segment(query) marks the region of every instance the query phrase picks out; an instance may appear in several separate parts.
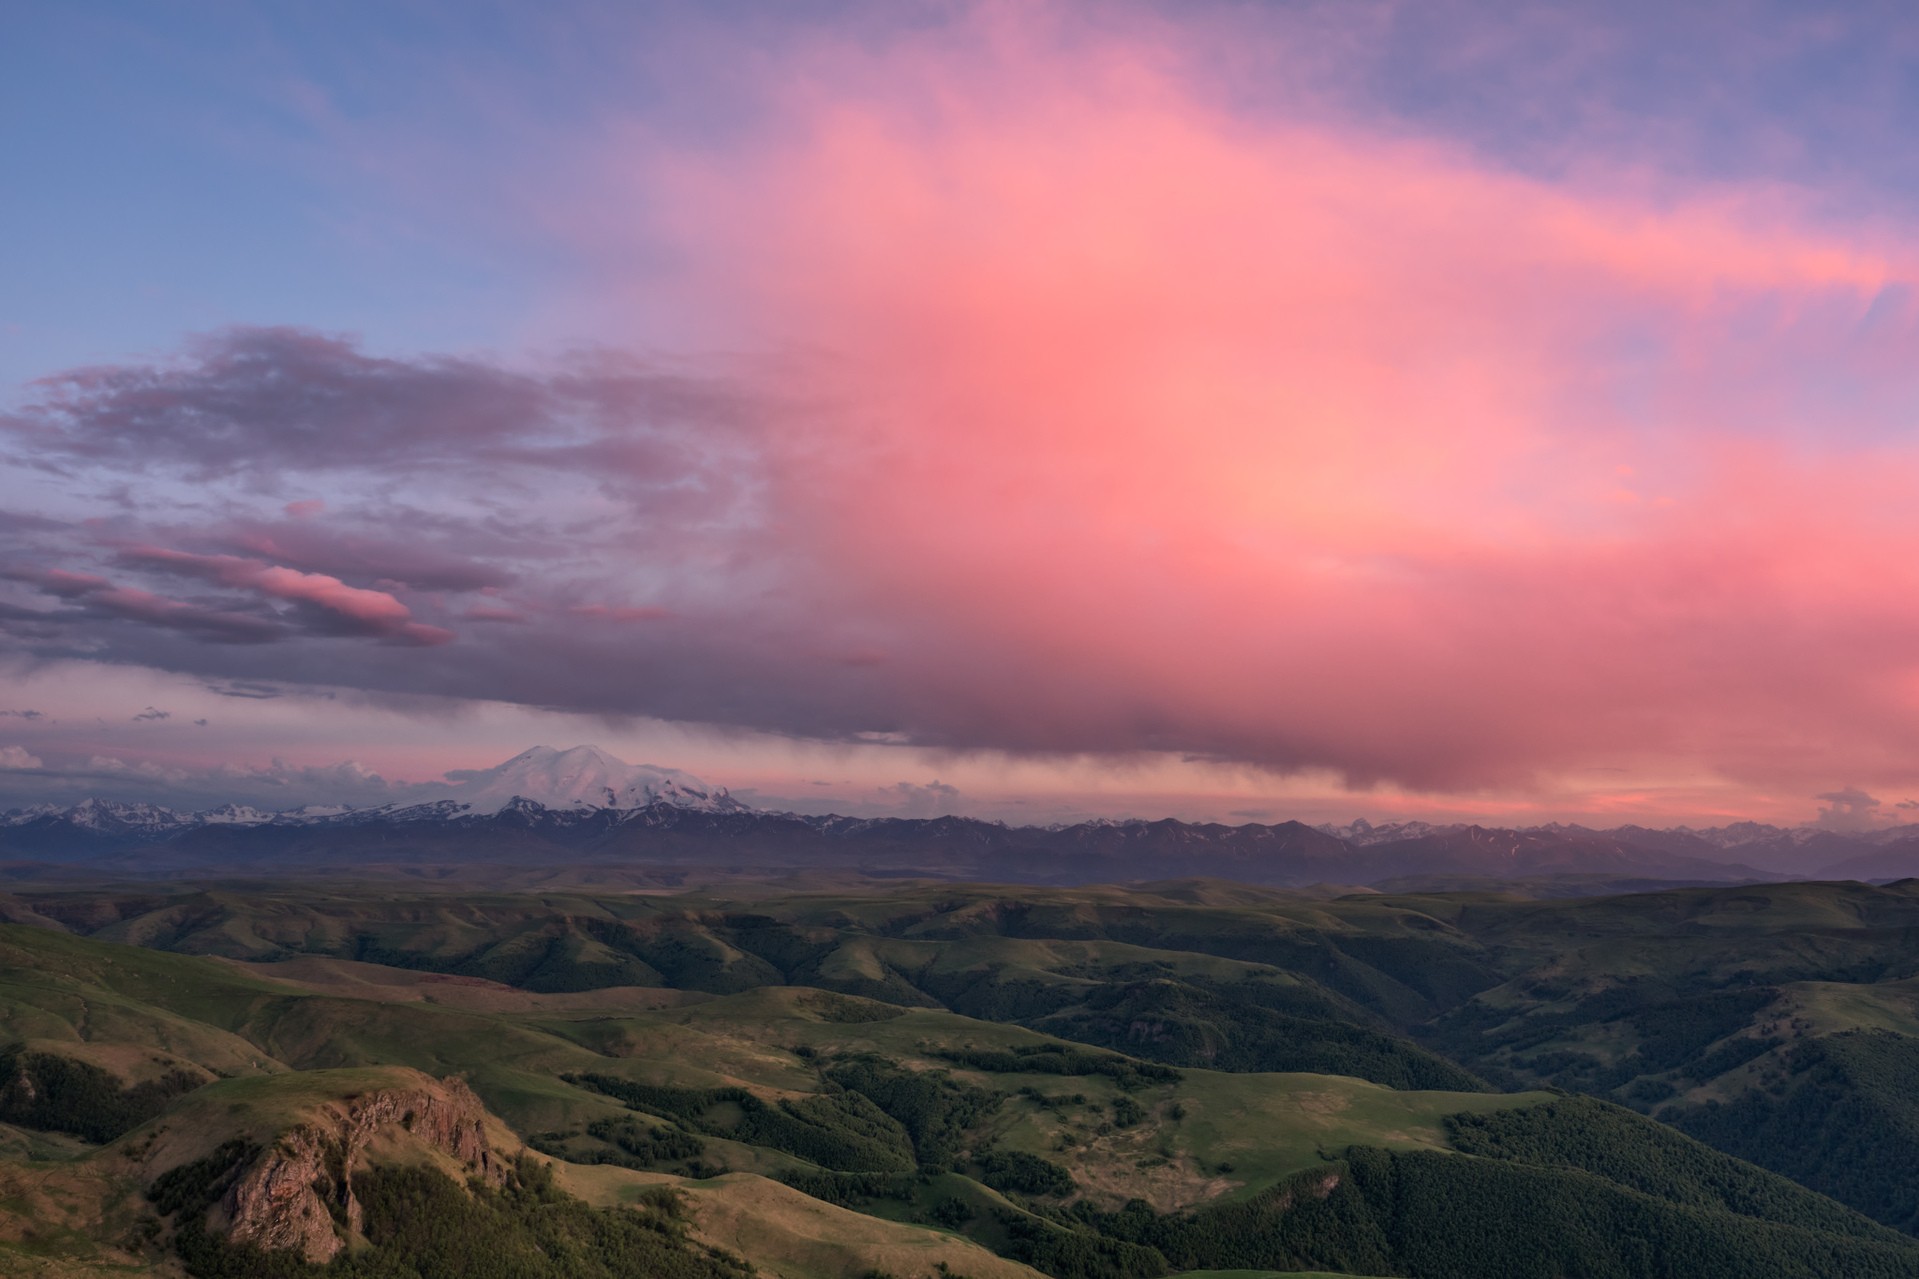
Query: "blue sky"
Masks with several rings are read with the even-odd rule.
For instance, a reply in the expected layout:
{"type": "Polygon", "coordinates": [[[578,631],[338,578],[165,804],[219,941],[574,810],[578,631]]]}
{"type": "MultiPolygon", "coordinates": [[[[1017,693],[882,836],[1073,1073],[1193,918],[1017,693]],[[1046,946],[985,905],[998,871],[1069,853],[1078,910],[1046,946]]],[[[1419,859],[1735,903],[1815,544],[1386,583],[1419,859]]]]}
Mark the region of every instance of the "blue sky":
{"type": "MultiPolygon", "coordinates": [[[[361,334],[382,350],[465,350],[513,341],[523,316],[591,270],[569,251],[474,197],[498,194],[489,167],[538,179],[542,151],[623,119],[688,135],[724,130],[742,108],[730,75],[806,30],[841,30],[868,39],[961,10],[959,5],[54,4],[12,5],[0,76],[0,141],[11,175],[1,217],[16,250],[0,260],[0,383],[9,388],[60,367],[170,348],[183,334],[235,323],[290,323],[361,334]],[[405,140],[420,168],[372,153],[380,143],[405,140]]],[[[1802,185],[1804,197],[1882,219],[1913,215],[1919,160],[1904,142],[1919,122],[1918,25],[1901,5],[1439,5],[1181,5],[1170,11],[1189,21],[1231,21],[1270,39],[1243,43],[1216,88],[1252,111],[1335,111],[1454,141],[1519,170],[1553,175],[1622,159],[1652,184],[1757,179],[1802,185]]]]}

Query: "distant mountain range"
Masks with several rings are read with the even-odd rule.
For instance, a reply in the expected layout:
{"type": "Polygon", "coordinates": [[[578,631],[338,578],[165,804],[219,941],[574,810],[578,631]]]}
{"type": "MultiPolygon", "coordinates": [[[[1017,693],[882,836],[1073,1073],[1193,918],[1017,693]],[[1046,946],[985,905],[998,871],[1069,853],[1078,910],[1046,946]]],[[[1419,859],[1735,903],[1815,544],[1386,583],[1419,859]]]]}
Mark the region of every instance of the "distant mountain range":
{"type": "Polygon", "coordinates": [[[626,763],[593,746],[559,750],[542,746],[394,804],[370,808],[316,807],[270,812],[231,804],[190,813],[150,804],[91,800],[69,807],[45,805],[0,813],[0,862],[83,867],[123,874],[312,872],[398,864],[542,864],[557,860],[740,869],[846,869],[873,874],[1016,882],[1066,883],[1212,877],[1285,887],[1336,885],[1414,888],[1486,880],[1560,880],[1568,891],[1622,891],[1673,883],[1731,883],[1788,878],[1893,879],[1919,874],[1919,825],[1854,834],[1746,823],[1704,830],[1623,827],[1603,831],[1558,824],[1516,830],[1419,822],[1309,826],[1100,820],[1041,828],[958,817],[924,819],[821,817],[757,810],[682,771],[626,763]]]}

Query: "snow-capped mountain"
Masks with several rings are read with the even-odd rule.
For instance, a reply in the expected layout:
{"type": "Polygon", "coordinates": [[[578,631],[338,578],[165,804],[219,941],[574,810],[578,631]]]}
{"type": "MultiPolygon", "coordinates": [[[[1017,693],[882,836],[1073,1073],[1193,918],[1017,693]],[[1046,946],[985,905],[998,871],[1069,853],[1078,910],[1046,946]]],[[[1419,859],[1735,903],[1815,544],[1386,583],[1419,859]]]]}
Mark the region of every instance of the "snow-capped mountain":
{"type": "Polygon", "coordinates": [[[1462,823],[1440,825],[1418,820],[1386,823],[1375,825],[1362,817],[1342,826],[1326,823],[1315,826],[1316,830],[1360,847],[1401,840],[1456,833],[1468,828],[1462,823]]]}
{"type": "Polygon", "coordinates": [[[0,826],[21,832],[14,842],[34,832],[56,842],[73,835],[125,843],[149,842],[196,830],[352,826],[375,823],[456,823],[495,818],[565,823],[599,815],[616,824],[660,812],[747,813],[748,806],[692,775],[676,769],[628,764],[594,745],[561,750],[538,745],[494,767],[457,776],[455,781],[418,787],[407,799],[376,807],[310,805],[272,812],[232,802],[194,813],[155,805],[90,799],[71,806],[42,804],[0,813],[0,826]]]}
{"type": "Polygon", "coordinates": [[[23,825],[36,821],[59,819],[79,830],[108,835],[154,834],[172,831],[196,824],[195,817],[163,806],[140,802],[119,802],[89,799],[66,809],[46,804],[9,812],[3,820],[6,825],[23,825]]]}
{"type": "Polygon", "coordinates": [[[720,789],[680,770],[624,762],[596,746],[584,745],[562,750],[537,745],[496,766],[460,777],[458,782],[382,811],[395,816],[416,808],[432,809],[434,814],[490,815],[499,813],[516,800],[529,800],[553,811],[644,808],[657,803],[704,811],[741,811],[746,807],[720,789]]]}
{"type": "Polygon", "coordinates": [[[262,810],[246,805],[228,803],[193,815],[203,824],[217,824],[246,826],[263,824],[274,820],[276,814],[270,811],[262,810]]]}

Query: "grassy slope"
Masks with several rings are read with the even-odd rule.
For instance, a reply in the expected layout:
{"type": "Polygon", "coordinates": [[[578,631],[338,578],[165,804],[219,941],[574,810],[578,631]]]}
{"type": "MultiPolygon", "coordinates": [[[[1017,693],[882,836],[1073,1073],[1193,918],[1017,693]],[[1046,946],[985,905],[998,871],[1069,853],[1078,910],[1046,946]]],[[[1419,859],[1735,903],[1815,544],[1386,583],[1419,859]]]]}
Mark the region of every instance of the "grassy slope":
{"type": "MultiPolygon", "coordinates": [[[[162,1027],[175,1053],[219,1071],[239,1066],[244,1073],[191,1094],[174,1108],[174,1133],[269,1129],[277,1116],[343,1089],[376,1087],[386,1063],[434,1074],[464,1073],[489,1106],[520,1131],[556,1129],[625,1111],[608,1099],[558,1080],[564,1070],[594,1070],[686,1086],[744,1085],[768,1097],[804,1095],[820,1088],[816,1067],[790,1051],[869,1052],[921,1067],[943,1066],[938,1049],[1046,1043],[1037,1033],[927,1009],[900,1010],[785,986],[686,1003],[641,990],[498,1000],[499,992],[464,986],[516,1011],[482,1012],[423,1002],[415,974],[356,964],[344,999],[339,969],[307,970],[310,983],[265,976],[241,966],[13,926],[0,926],[0,971],[11,1000],[39,1014],[37,1041],[100,1058],[124,1035],[137,1042],[162,1027]],[[882,1020],[843,1022],[849,1008],[882,1014],[882,1020]]],[[[1140,1095],[1156,1120],[1131,1129],[1098,1131],[1121,1090],[1110,1078],[957,1073],[993,1089],[1082,1094],[1087,1103],[1065,1112],[1017,1097],[1004,1104],[991,1125],[1006,1148],[1067,1157],[1088,1192],[1113,1205],[1137,1194],[1170,1211],[1213,1198],[1248,1196],[1348,1145],[1444,1149],[1443,1116],[1457,1111],[1529,1104],[1536,1096],[1400,1092],[1336,1076],[1229,1074],[1199,1071],[1140,1095]]],[[[795,1162],[778,1154],[714,1141],[715,1153],[734,1167],[773,1172],[795,1162]]]]}
{"type": "MultiPolygon", "coordinates": [[[[743,902],[504,895],[403,899],[354,892],[154,895],[105,903],[73,895],[9,909],[111,938],[250,959],[319,951],[276,964],[230,963],[107,946],[35,926],[0,926],[0,1012],[28,1038],[133,1076],[175,1060],[234,1075],[394,1061],[438,1074],[465,1070],[485,1100],[521,1132],[566,1128],[623,1110],[556,1077],[582,1068],[689,1085],[742,1084],[768,1097],[818,1090],[816,1069],[790,1049],[865,1050],[926,1066],[939,1048],[1038,1042],[1033,1031],[922,1006],[875,1022],[845,1022],[820,993],[780,984],[793,979],[920,1004],[984,999],[1039,1023],[1120,975],[1298,991],[1374,1026],[1435,1024],[1448,1051],[1516,1083],[1570,1083],[1650,1106],[1687,1107],[1790,1092],[1792,1047],[1859,1027],[1902,1036],[1919,1031],[1919,891],[1813,884],[1684,891],[1621,899],[1533,902],[1476,894],[1324,900],[1213,885],[1163,886],[1145,895],[1112,889],[1019,891],[916,885],[893,893],[833,893],[743,902]],[[620,978],[675,982],[679,992],[605,984],[620,978]],[[352,955],[403,959],[412,969],[365,963],[352,955]]],[[[1100,1203],[1139,1193],[1160,1208],[1243,1198],[1350,1145],[1443,1151],[1445,1114],[1537,1100],[1487,1093],[1397,1092],[1345,1077],[1188,1071],[1182,1083],[1143,1090],[1149,1124],[1099,1132],[1119,1091],[1105,1078],[967,1074],[975,1083],[1087,1097],[1079,1108],[1010,1100],[992,1120],[1003,1145],[1066,1162],[1100,1203]]],[[[1848,1122],[1897,1128],[1908,1102],[1894,1089],[1861,1092],[1879,1111],[1848,1122]]],[[[713,1143],[730,1166],[777,1172],[791,1157],[713,1143]]],[[[1781,1131],[1781,1140],[1817,1142],[1821,1134],[1781,1131]]]]}
{"type": "MultiPolygon", "coordinates": [[[[1004,1146],[1068,1162],[1087,1189],[1104,1198],[1140,1196],[1168,1210],[1222,1195],[1250,1195],[1348,1145],[1445,1149],[1443,1116],[1467,1110],[1490,1110],[1535,1104],[1546,1095],[1395,1091],[1351,1078],[1305,1074],[1241,1074],[1188,1070],[1180,1083],[1154,1086],[1135,1094],[1157,1116],[1154,1123],[1099,1133],[1122,1089],[1104,1077],[955,1071],[956,1078],[1012,1093],[1026,1086],[1050,1096],[1082,1094],[1085,1104],[1055,1109],[1017,1096],[1003,1104],[992,1125],[1004,1146]]],[[[873,1053],[922,1068],[951,1066],[933,1054],[940,1048],[1002,1048],[1049,1042],[1041,1034],[933,1010],[903,1010],[883,1020],[848,1024],[828,1020],[808,1004],[818,993],[774,987],[641,1017],[566,1023],[544,1018],[545,1029],[590,1037],[596,1046],[622,1054],[598,1068],[630,1077],[694,1087],[740,1082],[770,1091],[803,1092],[818,1088],[815,1070],[788,1048],[873,1053]]]]}
{"type": "Polygon", "coordinates": [[[607,1166],[562,1165],[561,1182],[568,1190],[595,1205],[608,1206],[630,1201],[645,1187],[664,1183],[680,1186],[689,1199],[700,1238],[753,1259],[757,1264],[794,1279],[837,1279],[875,1269],[904,1276],[932,1275],[942,1261],[957,1273],[977,1279],[1036,1279],[1033,1269],[994,1254],[962,1236],[885,1220],[837,1207],[766,1178],[740,1173],[694,1182],[607,1166]]]}
{"type": "MultiPolygon", "coordinates": [[[[139,1187],[163,1171],[205,1156],[229,1137],[246,1137],[262,1143],[335,1105],[339,1099],[377,1089],[431,1087],[431,1080],[415,1071],[389,1067],[294,1072],[221,1081],[188,1096],[163,1117],[98,1150],[82,1152],[43,1166],[20,1168],[0,1163],[0,1273],[63,1276],[178,1273],[174,1262],[161,1255],[136,1255],[104,1245],[129,1231],[140,1211],[139,1187]]],[[[687,1191],[698,1238],[745,1255],[778,1274],[820,1279],[878,1269],[905,1275],[932,1274],[939,1262],[976,1279],[1034,1279],[1034,1272],[952,1234],[878,1219],[828,1205],[766,1178],[740,1172],[701,1183],[616,1168],[560,1165],[562,1188],[601,1207],[631,1202],[645,1186],[669,1184],[687,1191]]],[[[488,1123],[492,1146],[510,1154],[519,1141],[503,1124],[488,1123]]],[[[389,1150],[382,1158],[406,1158],[405,1151],[389,1150]]]]}

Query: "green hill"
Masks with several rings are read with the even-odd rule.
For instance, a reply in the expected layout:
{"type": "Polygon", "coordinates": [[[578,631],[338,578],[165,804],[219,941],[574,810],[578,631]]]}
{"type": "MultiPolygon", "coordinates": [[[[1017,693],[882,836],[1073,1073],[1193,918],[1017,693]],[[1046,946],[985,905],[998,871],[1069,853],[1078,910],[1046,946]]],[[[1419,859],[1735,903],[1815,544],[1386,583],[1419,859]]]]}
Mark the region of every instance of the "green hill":
{"type": "Polygon", "coordinates": [[[0,1255],[38,1266],[223,1265],[180,1251],[178,1218],[141,1205],[160,1156],[193,1162],[371,1090],[394,1069],[470,1085],[495,1147],[559,1169],[488,1182],[451,1205],[438,1183],[375,1170],[419,1165],[402,1142],[368,1150],[369,1191],[438,1203],[475,1238],[532,1239],[529,1213],[562,1216],[585,1238],[605,1212],[653,1185],[673,1187],[692,1216],[640,1226],[698,1249],[713,1241],[781,1273],[847,1273],[857,1253],[883,1273],[1025,1267],[1062,1279],[1129,1279],[1193,1270],[1425,1275],[1919,1274],[1914,1222],[1919,1170],[1903,1153],[1914,1142],[1919,902],[1906,886],[1806,885],[1541,902],[1474,894],[1321,899],[1212,885],[1031,891],[915,885],[874,891],[708,898],[477,895],[283,887],[15,894],[0,939],[0,1255]],[[162,1253],[133,1248],[153,1219],[162,1253]]]}

